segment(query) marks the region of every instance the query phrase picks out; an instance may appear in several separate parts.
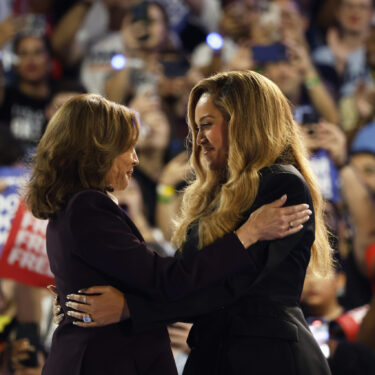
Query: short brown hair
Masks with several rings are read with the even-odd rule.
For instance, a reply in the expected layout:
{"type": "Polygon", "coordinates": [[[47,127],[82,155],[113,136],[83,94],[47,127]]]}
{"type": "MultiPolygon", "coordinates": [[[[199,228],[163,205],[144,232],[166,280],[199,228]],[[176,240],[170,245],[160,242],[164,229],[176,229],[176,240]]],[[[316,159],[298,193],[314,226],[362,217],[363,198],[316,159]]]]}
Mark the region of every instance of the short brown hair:
{"type": "Polygon", "coordinates": [[[88,94],[83,94],[68,100],[56,113],[51,119],[34,155],[31,177],[26,190],[25,198],[28,206],[34,216],[44,219],[49,218],[65,206],[72,195],[81,190],[92,189],[103,191],[108,190],[105,178],[117,156],[136,144],[139,133],[139,125],[134,112],[124,106],[107,100],[100,95],[88,94]]]}

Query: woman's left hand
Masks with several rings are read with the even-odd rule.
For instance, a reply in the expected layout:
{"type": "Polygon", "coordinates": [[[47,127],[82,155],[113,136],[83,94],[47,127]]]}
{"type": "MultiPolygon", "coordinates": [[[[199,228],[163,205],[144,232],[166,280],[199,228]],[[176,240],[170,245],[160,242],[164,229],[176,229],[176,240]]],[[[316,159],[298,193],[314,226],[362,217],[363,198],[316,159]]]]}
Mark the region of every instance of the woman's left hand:
{"type": "Polygon", "coordinates": [[[112,286],[95,286],[80,291],[76,294],[71,294],[67,295],[68,302],[66,302],[66,306],[75,310],[76,311],[70,310],[66,313],[71,317],[78,319],[72,323],[81,327],[95,327],[102,326],[119,322],[130,317],[130,313],[128,307],[124,294],[112,286]]]}

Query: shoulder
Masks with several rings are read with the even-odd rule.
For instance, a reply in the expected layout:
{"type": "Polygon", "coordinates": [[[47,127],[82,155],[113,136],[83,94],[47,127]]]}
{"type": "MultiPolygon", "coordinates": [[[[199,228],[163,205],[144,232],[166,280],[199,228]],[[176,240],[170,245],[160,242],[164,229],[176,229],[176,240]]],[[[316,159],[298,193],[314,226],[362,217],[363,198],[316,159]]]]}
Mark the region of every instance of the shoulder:
{"type": "Polygon", "coordinates": [[[299,181],[302,183],[306,183],[304,178],[301,173],[297,169],[297,168],[292,165],[273,164],[273,165],[264,168],[260,170],[259,174],[261,183],[272,181],[277,181],[282,180],[289,181],[287,180],[294,181],[299,181]]]}
{"type": "Polygon", "coordinates": [[[84,190],[75,194],[69,201],[67,208],[67,212],[76,214],[80,212],[86,212],[91,213],[94,211],[112,211],[117,212],[121,210],[112,200],[109,196],[102,192],[94,190],[84,190]]]}
{"type": "Polygon", "coordinates": [[[287,165],[275,164],[265,168],[260,171],[259,195],[272,197],[272,199],[280,198],[283,194],[287,194],[289,198],[298,195],[302,197],[310,196],[309,188],[302,174],[292,165],[287,165]]]}

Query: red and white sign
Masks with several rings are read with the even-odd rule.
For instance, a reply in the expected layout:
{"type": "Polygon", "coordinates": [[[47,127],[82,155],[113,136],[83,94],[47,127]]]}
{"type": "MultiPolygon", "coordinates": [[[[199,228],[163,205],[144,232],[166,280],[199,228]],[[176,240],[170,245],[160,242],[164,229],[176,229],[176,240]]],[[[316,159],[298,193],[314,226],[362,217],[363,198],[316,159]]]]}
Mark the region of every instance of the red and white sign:
{"type": "Polygon", "coordinates": [[[4,246],[0,260],[0,277],[13,279],[19,282],[33,286],[44,287],[50,284],[54,284],[54,277],[50,270],[49,262],[46,251],[46,232],[47,220],[41,220],[34,217],[21,200],[15,214],[8,238],[4,246]]]}

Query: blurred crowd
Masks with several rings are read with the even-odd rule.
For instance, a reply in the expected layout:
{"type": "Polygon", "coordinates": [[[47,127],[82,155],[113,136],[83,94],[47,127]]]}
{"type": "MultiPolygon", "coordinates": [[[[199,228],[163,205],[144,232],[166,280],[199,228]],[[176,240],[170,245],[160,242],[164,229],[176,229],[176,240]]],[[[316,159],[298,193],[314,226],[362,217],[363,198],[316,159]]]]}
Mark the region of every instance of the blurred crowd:
{"type": "MultiPolygon", "coordinates": [[[[59,107],[71,97],[87,92],[99,93],[109,99],[135,109],[140,117],[141,130],[137,148],[140,163],[126,192],[117,192],[118,197],[151,248],[162,255],[173,255],[175,248],[169,243],[185,182],[193,177],[188,164],[189,142],[185,117],[189,92],[196,82],[216,72],[230,70],[256,70],[276,83],[288,99],[303,137],[326,202],[326,219],[336,257],[336,268],[327,280],[307,278],[301,301],[307,319],[329,361],[333,374],[375,374],[375,200],[375,4],[370,0],[166,0],[151,1],[130,0],[0,0],[0,215],[4,210],[2,197],[12,183],[1,175],[3,170],[26,171],[32,154],[50,119],[59,107]]],[[[0,374],[39,375],[48,351],[53,324],[50,297],[45,290],[24,285],[8,279],[0,279],[0,374]]],[[[189,325],[180,323],[169,327],[173,350],[180,372],[189,349],[185,343],[189,325]]],[[[4,243],[5,229],[0,220],[0,246],[4,243]]]]}

